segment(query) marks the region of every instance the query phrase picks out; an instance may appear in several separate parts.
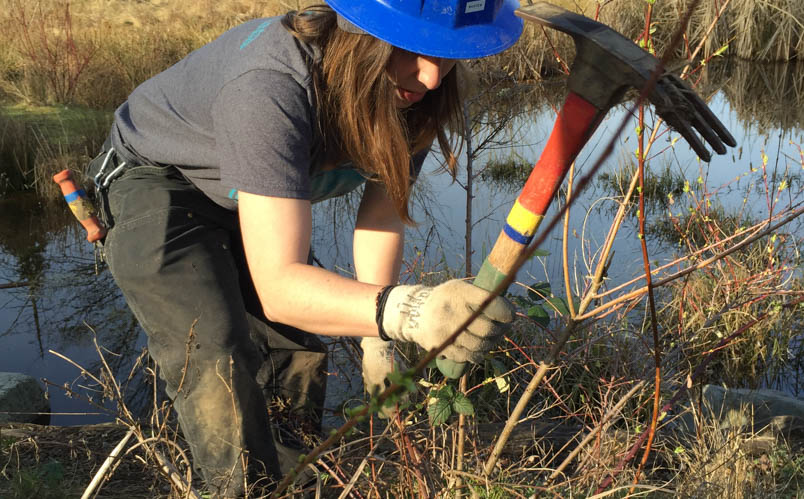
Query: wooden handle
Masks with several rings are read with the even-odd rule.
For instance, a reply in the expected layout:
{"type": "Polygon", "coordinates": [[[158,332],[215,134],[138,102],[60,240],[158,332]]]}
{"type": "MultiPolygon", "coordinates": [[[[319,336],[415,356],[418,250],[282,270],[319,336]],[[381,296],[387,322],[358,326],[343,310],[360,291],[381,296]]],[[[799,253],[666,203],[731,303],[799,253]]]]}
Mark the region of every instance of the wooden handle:
{"type": "Polygon", "coordinates": [[[87,240],[93,243],[105,237],[107,230],[97,218],[95,208],[84,190],[78,187],[73,178],[72,172],[67,168],[53,176],[53,181],[59,185],[66,202],[75,216],[87,231],[87,240]]]}

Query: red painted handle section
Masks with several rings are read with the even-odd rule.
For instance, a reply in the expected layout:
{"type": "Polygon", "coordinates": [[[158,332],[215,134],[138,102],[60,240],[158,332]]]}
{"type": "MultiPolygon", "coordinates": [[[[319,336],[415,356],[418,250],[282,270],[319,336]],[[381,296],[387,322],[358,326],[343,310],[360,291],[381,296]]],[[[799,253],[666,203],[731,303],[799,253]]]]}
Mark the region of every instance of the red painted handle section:
{"type": "Polygon", "coordinates": [[[593,133],[605,113],[574,93],[570,92],[558,116],[552,132],[544,149],[521,193],[519,199],[520,204],[535,214],[544,215],[570,166],[593,133]]]}
{"type": "Polygon", "coordinates": [[[53,181],[59,185],[67,203],[73,213],[87,231],[87,240],[93,243],[103,238],[106,234],[107,230],[98,219],[95,214],[96,212],[94,207],[84,191],[73,180],[72,173],[68,168],[54,175],[53,181]]]}

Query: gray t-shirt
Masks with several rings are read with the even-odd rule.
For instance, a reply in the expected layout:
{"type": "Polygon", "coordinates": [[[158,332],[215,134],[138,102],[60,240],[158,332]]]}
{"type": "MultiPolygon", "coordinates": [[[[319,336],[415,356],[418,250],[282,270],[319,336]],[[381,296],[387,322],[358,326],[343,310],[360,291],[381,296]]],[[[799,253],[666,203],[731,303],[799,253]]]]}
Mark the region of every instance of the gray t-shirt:
{"type": "MultiPolygon", "coordinates": [[[[228,31],[212,42],[198,49],[170,68],[141,84],[117,110],[111,136],[114,148],[149,164],[174,165],[196,186],[218,204],[229,209],[237,209],[237,191],[270,196],[303,199],[316,202],[347,193],[364,183],[368,175],[347,162],[325,169],[324,142],[318,129],[310,67],[320,61],[321,55],[317,47],[301,43],[281,25],[280,17],[249,21],[228,31]]],[[[413,157],[413,171],[417,174],[426,155],[426,151],[413,157]]]]}

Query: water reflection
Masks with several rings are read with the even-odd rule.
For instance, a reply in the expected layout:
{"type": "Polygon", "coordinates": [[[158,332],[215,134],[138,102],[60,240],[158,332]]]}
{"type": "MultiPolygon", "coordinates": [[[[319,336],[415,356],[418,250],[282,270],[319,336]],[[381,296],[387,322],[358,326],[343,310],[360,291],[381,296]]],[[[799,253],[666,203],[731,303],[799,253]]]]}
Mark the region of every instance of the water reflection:
{"type": "MultiPolygon", "coordinates": [[[[16,194],[0,201],[3,215],[0,219],[0,282],[24,282],[28,285],[0,291],[0,340],[4,347],[0,357],[0,370],[26,373],[58,385],[48,389],[53,413],[96,413],[100,410],[77,397],[70,397],[59,387],[67,383],[73,390],[92,396],[97,403],[102,397],[85,389],[87,381],[79,378],[79,369],[47,352],[53,349],[93,372],[99,371],[100,359],[94,348],[94,337],[107,351],[106,360],[112,369],[124,377],[143,345],[135,322],[108,273],[104,271],[96,274],[96,260],[91,246],[83,239],[73,219],[62,207],[43,202],[31,194],[16,194]]],[[[56,425],[110,419],[108,415],[74,416],[58,414],[51,419],[56,425]]],[[[132,390],[127,395],[133,406],[140,405],[135,400],[144,396],[140,390],[132,390]]]]}
{"type": "MultiPolygon", "coordinates": [[[[60,384],[81,382],[77,369],[48,353],[49,348],[63,353],[91,371],[99,368],[92,337],[111,353],[105,356],[112,368],[124,378],[144,345],[144,338],[104,266],[96,273],[95,255],[61,205],[56,208],[29,195],[9,195],[0,201],[0,284],[24,281],[30,285],[0,291],[0,370],[22,372],[60,384]]],[[[725,206],[744,206],[744,198],[763,192],[765,180],[777,188],[785,180],[789,189],[781,205],[802,202],[801,162],[797,145],[803,144],[801,127],[804,116],[804,71],[801,65],[764,65],[730,60],[725,64],[709,64],[701,79],[703,95],[719,91],[710,105],[739,141],[739,148],[725,157],[717,157],[709,167],[700,164],[682,141],[674,142],[672,133],[660,139],[658,147],[670,149],[651,163],[654,172],[671,171],[674,183],[683,178],[695,185],[699,176],[716,191],[714,197],[725,206]],[[770,156],[768,178],[752,171],[762,165],[763,155],[770,156]]],[[[465,241],[466,171],[460,173],[458,183],[451,183],[448,175],[438,174],[438,156],[429,158],[415,194],[413,216],[420,224],[409,231],[403,279],[441,280],[448,275],[461,275],[466,264],[465,241]]],[[[492,109],[496,117],[515,116],[496,145],[475,158],[475,174],[490,164],[492,159],[502,164],[514,155],[514,164],[527,169],[536,161],[552,125],[555,107],[563,100],[564,91],[561,82],[496,90],[477,100],[479,108],[492,109]]],[[[578,201],[571,212],[570,263],[578,269],[574,284],[576,290],[583,289],[593,255],[604,237],[619,188],[596,183],[578,201]]],[[[474,190],[470,265],[475,272],[495,241],[502,222],[521,185],[523,175],[514,175],[509,183],[479,178],[474,190]]],[[[351,275],[351,233],[358,196],[328,201],[315,207],[314,250],[320,265],[351,275]]],[[[518,276],[523,281],[554,280],[560,276],[560,233],[557,229],[543,243],[551,257],[534,259],[518,276]]],[[[636,253],[635,220],[631,217],[629,229],[621,234],[616,252],[619,264],[612,267],[611,279],[621,281],[640,271],[626,262],[639,261],[636,253]]],[[[578,159],[578,176],[588,170],[625,113],[622,108],[614,111],[578,159]]],[[[633,163],[634,139],[627,133],[619,139],[618,151],[602,168],[611,175],[633,163]]],[[[54,412],[97,411],[89,405],[50,389],[54,412]]],[[[131,407],[144,407],[150,389],[133,381],[127,391],[131,407]]],[[[83,423],[110,418],[106,416],[80,417],[55,416],[55,424],[83,423]]],[[[756,219],[766,216],[774,207],[755,201],[746,207],[756,219]]],[[[650,252],[657,258],[671,257],[655,240],[650,252]]],[[[803,232],[801,222],[786,229],[800,240],[803,232]]],[[[665,203],[654,209],[656,218],[669,208],[665,203]]],[[[657,193],[657,198],[666,199],[666,193],[657,193]]],[[[676,183],[670,190],[678,196],[676,183]]]]}
{"type": "Polygon", "coordinates": [[[736,59],[712,63],[702,75],[702,82],[706,87],[721,90],[726,97],[736,117],[744,128],[757,130],[759,134],[766,135],[774,131],[800,130],[804,124],[804,61],[796,63],[759,64],[755,62],[736,59]]]}

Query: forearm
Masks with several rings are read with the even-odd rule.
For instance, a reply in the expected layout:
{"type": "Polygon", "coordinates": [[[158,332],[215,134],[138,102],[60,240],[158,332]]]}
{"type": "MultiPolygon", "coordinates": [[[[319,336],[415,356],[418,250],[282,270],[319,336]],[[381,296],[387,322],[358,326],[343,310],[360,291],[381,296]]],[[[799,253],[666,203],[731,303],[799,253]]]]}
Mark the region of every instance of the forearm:
{"type": "Polygon", "coordinates": [[[359,282],[384,285],[394,284],[398,282],[404,244],[404,225],[396,215],[394,210],[381,188],[375,185],[368,185],[358,213],[353,242],[353,252],[356,277],[359,282]]]}
{"type": "Polygon", "coordinates": [[[305,263],[310,244],[311,214],[309,203],[297,200],[265,197],[241,193],[239,206],[242,233],[250,271],[265,314],[271,320],[321,335],[377,336],[376,315],[376,297],[382,285],[396,283],[399,274],[404,236],[404,226],[398,218],[383,189],[374,183],[366,187],[358,214],[353,243],[357,281],[305,263]]]}
{"type": "Polygon", "coordinates": [[[330,336],[378,336],[375,320],[375,299],[380,287],[374,284],[359,282],[323,269],[302,263],[286,265],[273,280],[274,284],[260,292],[263,309],[270,320],[293,326],[312,333],[330,336]]]}
{"type": "Polygon", "coordinates": [[[290,199],[264,197],[242,192],[239,196],[239,208],[241,228],[249,269],[266,317],[270,320],[322,335],[351,335],[376,336],[375,298],[381,286],[359,282],[306,264],[310,246],[311,212],[309,202],[290,199]]]}
{"type": "Polygon", "coordinates": [[[353,248],[356,277],[359,282],[384,285],[397,283],[401,266],[404,232],[382,232],[362,230],[357,229],[354,234],[353,248]]]}

